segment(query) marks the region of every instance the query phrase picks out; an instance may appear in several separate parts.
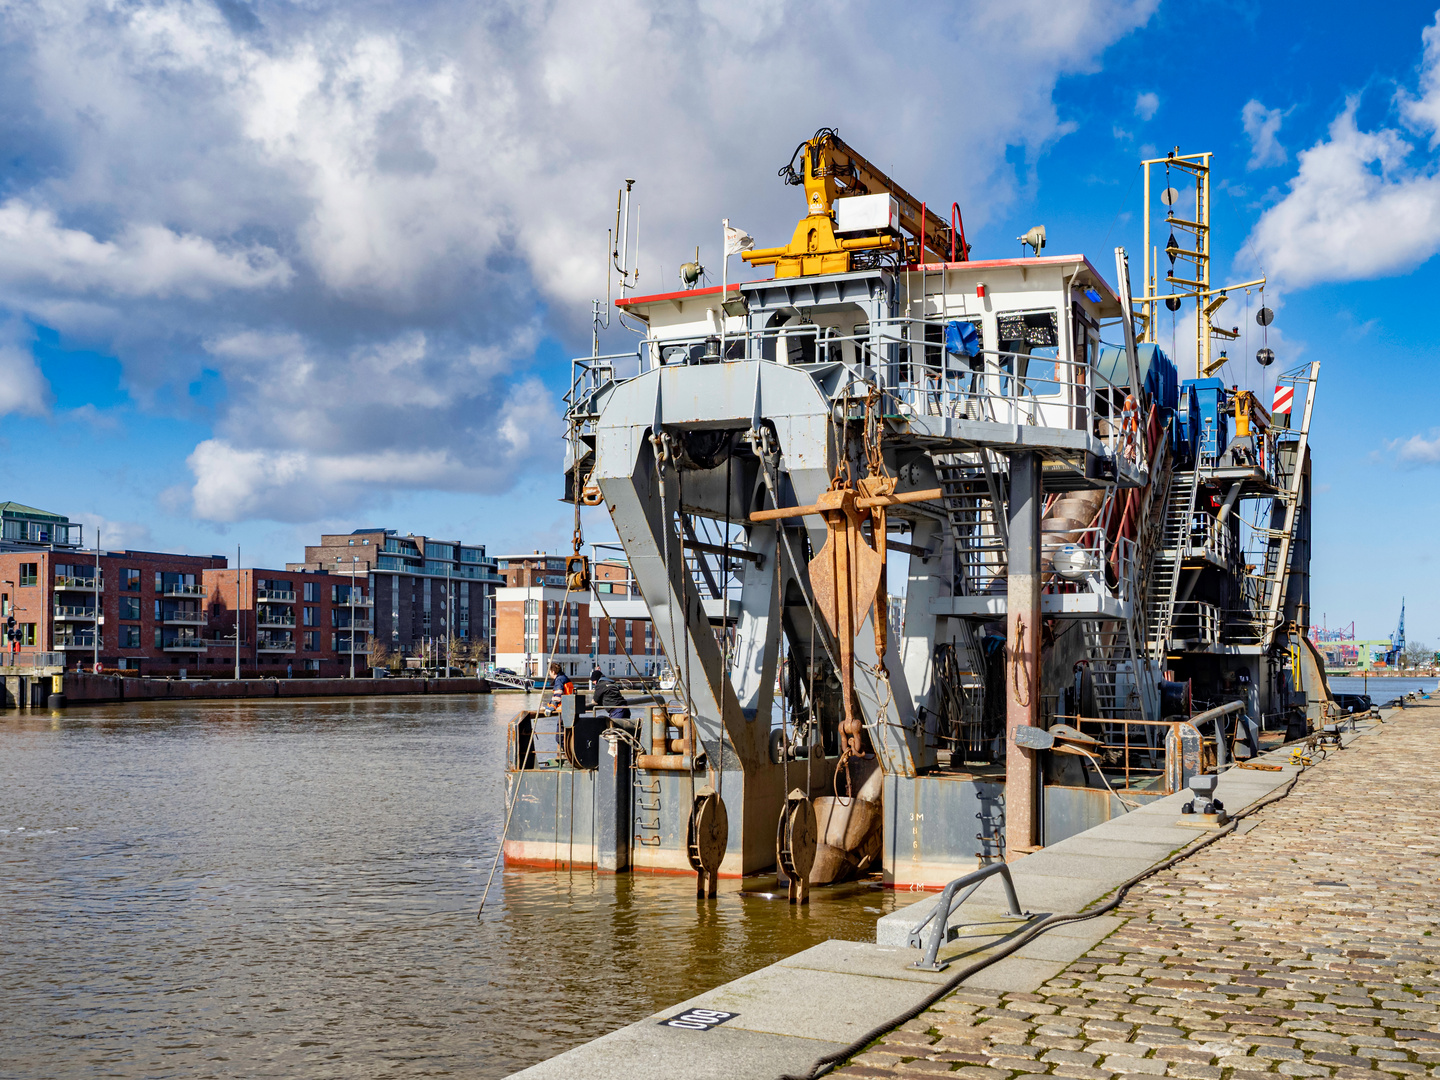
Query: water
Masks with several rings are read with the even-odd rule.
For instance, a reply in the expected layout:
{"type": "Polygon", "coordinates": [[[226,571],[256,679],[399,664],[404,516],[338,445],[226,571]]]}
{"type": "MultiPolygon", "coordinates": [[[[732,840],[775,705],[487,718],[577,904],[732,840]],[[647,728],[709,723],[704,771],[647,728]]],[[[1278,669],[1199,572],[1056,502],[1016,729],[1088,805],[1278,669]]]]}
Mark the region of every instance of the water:
{"type": "Polygon", "coordinates": [[[1327,676],[1327,682],[1332,693],[1368,694],[1376,705],[1384,706],[1393,699],[1413,691],[1421,691],[1434,694],[1440,681],[1433,677],[1419,678],[1394,676],[1365,678],[1361,676],[1327,676]]]}
{"type": "Polygon", "coordinates": [[[502,827],[505,725],[524,697],[111,705],[0,719],[0,1077],[398,1077],[431,1076],[499,1077],[831,937],[873,940],[875,918],[894,907],[893,894],[853,889],[847,898],[818,895],[807,908],[738,895],[738,882],[716,901],[696,901],[692,878],[500,870],[482,920],[475,913],[502,827]]]}

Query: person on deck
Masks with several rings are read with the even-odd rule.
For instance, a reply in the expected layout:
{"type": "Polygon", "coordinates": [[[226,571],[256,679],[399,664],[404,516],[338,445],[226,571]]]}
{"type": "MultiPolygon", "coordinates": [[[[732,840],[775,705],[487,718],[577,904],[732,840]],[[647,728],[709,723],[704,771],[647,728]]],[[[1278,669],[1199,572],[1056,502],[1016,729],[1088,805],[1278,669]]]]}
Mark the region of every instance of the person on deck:
{"type": "Polygon", "coordinates": [[[549,665],[548,674],[552,688],[552,696],[549,704],[552,711],[558,712],[561,706],[561,700],[564,696],[573,695],[575,691],[574,684],[564,673],[562,666],[558,661],[552,661],[549,665]]]}
{"type": "Polygon", "coordinates": [[[600,674],[597,668],[591,684],[594,707],[598,709],[609,709],[608,715],[613,720],[631,719],[628,704],[621,691],[619,684],[613,679],[600,674]]]}

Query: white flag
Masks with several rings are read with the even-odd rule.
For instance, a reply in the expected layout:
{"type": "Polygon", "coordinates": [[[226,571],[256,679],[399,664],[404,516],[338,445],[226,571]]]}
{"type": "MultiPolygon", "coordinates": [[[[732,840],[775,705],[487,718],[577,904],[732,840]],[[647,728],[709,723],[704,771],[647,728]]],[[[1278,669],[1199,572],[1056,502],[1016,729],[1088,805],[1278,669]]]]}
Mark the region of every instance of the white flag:
{"type": "Polygon", "coordinates": [[[725,255],[729,256],[739,254],[740,252],[753,249],[755,245],[755,240],[741,229],[730,226],[728,219],[724,219],[725,255]]]}

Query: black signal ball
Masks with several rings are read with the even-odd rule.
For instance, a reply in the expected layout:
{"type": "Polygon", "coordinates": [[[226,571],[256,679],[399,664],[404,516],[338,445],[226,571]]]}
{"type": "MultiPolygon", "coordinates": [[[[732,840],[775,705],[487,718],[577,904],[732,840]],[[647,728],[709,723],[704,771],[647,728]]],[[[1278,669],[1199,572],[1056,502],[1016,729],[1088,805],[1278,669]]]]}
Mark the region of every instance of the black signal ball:
{"type": "Polygon", "coordinates": [[[1265,327],[1271,324],[1274,318],[1274,313],[1272,309],[1263,306],[1257,311],[1256,320],[1260,326],[1265,327]]]}
{"type": "Polygon", "coordinates": [[[1268,367],[1274,362],[1275,356],[1273,350],[1266,348],[1262,348],[1257,351],[1256,358],[1257,362],[1263,367],[1268,367]]]}
{"type": "Polygon", "coordinates": [[[1178,311],[1181,306],[1181,298],[1172,296],[1165,299],[1166,307],[1171,311],[1178,311]]]}

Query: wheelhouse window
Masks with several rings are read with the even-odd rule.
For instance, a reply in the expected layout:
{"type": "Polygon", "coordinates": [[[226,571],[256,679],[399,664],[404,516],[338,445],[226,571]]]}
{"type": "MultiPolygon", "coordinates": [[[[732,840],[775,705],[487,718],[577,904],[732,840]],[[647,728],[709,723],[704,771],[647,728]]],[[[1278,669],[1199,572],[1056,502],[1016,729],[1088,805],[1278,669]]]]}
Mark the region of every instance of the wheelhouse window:
{"type": "Polygon", "coordinates": [[[1056,362],[1059,358],[1059,321],[1055,309],[999,313],[997,317],[997,335],[1001,366],[1017,377],[1020,393],[1055,393],[1057,376],[1056,362]]]}

